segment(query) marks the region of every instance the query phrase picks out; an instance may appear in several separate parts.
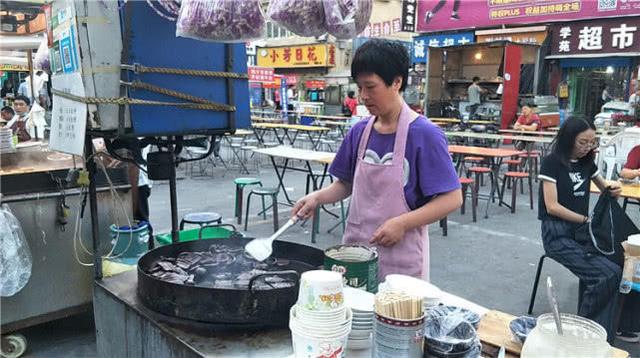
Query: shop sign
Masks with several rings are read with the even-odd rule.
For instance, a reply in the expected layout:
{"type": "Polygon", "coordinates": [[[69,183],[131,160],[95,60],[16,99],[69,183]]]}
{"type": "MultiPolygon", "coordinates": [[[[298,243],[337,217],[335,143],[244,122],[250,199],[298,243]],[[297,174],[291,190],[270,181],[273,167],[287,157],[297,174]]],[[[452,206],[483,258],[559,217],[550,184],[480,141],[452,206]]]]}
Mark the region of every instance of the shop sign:
{"type": "Polygon", "coordinates": [[[415,37],[413,40],[413,44],[412,59],[413,63],[427,63],[427,51],[428,47],[441,47],[474,43],[474,32],[465,32],[463,33],[431,35],[415,37]]]}
{"type": "Polygon", "coordinates": [[[308,89],[323,89],[325,86],[325,81],[323,80],[309,80],[305,81],[305,87],[308,89]]]}
{"type": "Polygon", "coordinates": [[[0,64],[0,70],[5,71],[28,71],[28,67],[27,65],[7,64],[0,64]]]}
{"type": "Polygon", "coordinates": [[[533,44],[542,45],[547,37],[547,32],[545,27],[534,27],[532,28],[502,29],[488,30],[480,30],[475,32],[477,43],[491,42],[496,41],[509,41],[524,44],[533,44]]]}
{"type": "Polygon", "coordinates": [[[551,57],[563,57],[569,55],[578,56],[603,55],[617,53],[636,53],[640,52],[640,17],[631,17],[633,18],[610,19],[577,23],[557,24],[552,27],[552,48],[551,57]]]}
{"type": "Polygon", "coordinates": [[[387,21],[385,21],[374,23],[369,23],[365,28],[362,33],[357,36],[369,38],[386,36],[402,31],[401,26],[401,20],[398,18],[387,21]]]}
{"type": "Polygon", "coordinates": [[[415,32],[416,18],[417,0],[402,0],[402,16],[401,31],[406,32],[415,32]]]}
{"type": "Polygon", "coordinates": [[[298,80],[298,76],[294,74],[286,74],[282,75],[286,78],[286,81],[288,86],[297,85],[298,80]]]}
{"type": "Polygon", "coordinates": [[[261,67],[282,68],[326,67],[335,65],[335,46],[324,44],[314,44],[312,45],[263,48],[258,49],[257,61],[257,65],[261,67]]]}
{"type": "Polygon", "coordinates": [[[606,17],[637,16],[640,12],[640,1],[630,0],[483,0],[465,1],[457,0],[452,1],[418,0],[417,13],[416,32],[429,32],[488,27],[510,24],[528,24],[552,22],[564,22],[573,20],[598,19],[606,17]]]}
{"type": "Polygon", "coordinates": [[[258,67],[249,67],[248,70],[249,81],[262,82],[273,82],[274,78],[274,68],[258,67]]]}

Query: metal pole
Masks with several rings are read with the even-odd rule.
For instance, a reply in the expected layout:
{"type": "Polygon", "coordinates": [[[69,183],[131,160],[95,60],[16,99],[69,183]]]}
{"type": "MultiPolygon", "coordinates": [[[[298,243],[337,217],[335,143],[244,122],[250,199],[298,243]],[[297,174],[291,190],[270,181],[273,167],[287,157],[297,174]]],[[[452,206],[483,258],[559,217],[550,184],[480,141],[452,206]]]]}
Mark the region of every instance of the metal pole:
{"type": "Polygon", "coordinates": [[[95,176],[97,170],[95,161],[93,158],[93,143],[90,135],[86,135],[85,140],[85,157],[90,159],[84,162],[89,174],[89,200],[92,229],[92,237],[94,264],[94,276],[96,280],[100,280],[102,277],[102,253],[99,232],[98,210],[97,203],[97,194],[95,176]]]}
{"type": "Polygon", "coordinates": [[[178,215],[177,203],[176,180],[176,176],[174,144],[172,143],[173,137],[168,137],[169,141],[168,147],[170,154],[170,176],[169,181],[170,199],[171,211],[172,229],[171,233],[172,237],[172,242],[176,244],[179,240],[178,215]]]}

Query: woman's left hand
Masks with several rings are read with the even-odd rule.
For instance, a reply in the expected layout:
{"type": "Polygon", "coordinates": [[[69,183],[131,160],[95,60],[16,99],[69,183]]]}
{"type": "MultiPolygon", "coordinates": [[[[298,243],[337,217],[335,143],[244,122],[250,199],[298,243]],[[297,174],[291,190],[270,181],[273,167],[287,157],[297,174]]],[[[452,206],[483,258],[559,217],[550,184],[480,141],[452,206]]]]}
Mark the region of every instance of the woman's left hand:
{"type": "Polygon", "coordinates": [[[610,195],[614,197],[618,197],[621,193],[622,192],[622,188],[620,183],[616,181],[608,181],[607,184],[607,189],[609,189],[610,195]]]}
{"type": "Polygon", "coordinates": [[[392,246],[402,240],[405,234],[405,227],[401,222],[399,218],[393,218],[388,220],[374,232],[373,236],[370,241],[371,244],[378,244],[387,247],[392,246]]]}

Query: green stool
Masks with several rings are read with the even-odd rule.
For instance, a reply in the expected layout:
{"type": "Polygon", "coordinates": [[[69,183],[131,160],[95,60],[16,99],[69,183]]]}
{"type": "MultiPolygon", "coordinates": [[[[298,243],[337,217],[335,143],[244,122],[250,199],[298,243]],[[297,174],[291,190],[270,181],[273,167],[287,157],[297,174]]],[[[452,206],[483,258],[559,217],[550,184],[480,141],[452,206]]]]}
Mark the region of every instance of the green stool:
{"type": "Polygon", "coordinates": [[[279,191],[279,187],[273,188],[261,188],[253,188],[248,196],[247,201],[246,213],[245,217],[244,230],[247,231],[248,224],[249,218],[249,213],[251,196],[256,195],[260,196],[262,200],[263,204],[263,211],[258,215],[262,214],[264,219],[266,219],[266,210],[264,207],[264,196],[270,196],[272,200],[272,204],[270,207],[273,211],[273,219],[274,233],[278,230],[279,226],[278,211],[278,205],[277,198],[279,191]]]}
{"type": "MultiPolygon", "coordinates": [[[[237,219],[237,223],[238,225],[242,224],[242,217],[243,195],[243,190],[245,186],[254,185],[258,185],[262,188],[262,183],[260,179],[248,177],[235,178],[234,182],[236,186],[235,209],[235,216],[237,219]]],[[[263,211],[264,209],[264,197],[263,199],[263,211]]]]}

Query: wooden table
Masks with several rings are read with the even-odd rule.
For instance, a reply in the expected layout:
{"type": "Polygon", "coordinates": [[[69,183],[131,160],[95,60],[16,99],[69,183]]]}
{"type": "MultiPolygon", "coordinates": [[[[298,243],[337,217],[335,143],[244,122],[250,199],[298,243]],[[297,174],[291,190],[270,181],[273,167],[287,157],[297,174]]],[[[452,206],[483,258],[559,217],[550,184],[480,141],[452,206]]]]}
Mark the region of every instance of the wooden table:
{"type": "Polygon", "coordinates": [[[343,138],[346,134],[347,129],[351,126],[351,123],[346,122],[330,121],[318,121],[318,123],[324,126],[333,127],[334,127],[338,128],[343,138]]]}
{"type": "Polygon", "coordinates": [[[251,116],[251,121],[252,123],[256,122],[273,123],[283,123],[287,122],[285,120],[281,118],[269,117],[261,117],[251,116]]]}
{"type": "MultiPolygon", "coordinates": [[[[287,170],[303,172],[313,177],[313,170],[312,163],[317,163],[323,165],[323,178],[320,185],[316,185],[316,181],[312,180],[313,191],[317,190],[323,185],[324,177],[328,171],[328,167],[335,157],[335,153],[315,151],[284,146],[278,146],[278,147],[254,149],[255,153],[266,155],[270,158],[273,167],[277,176],[279,183],[278,185],[284,194],[286,201],[285,205],[294,205],[295,201],[290,198],[288,193],[284,184],[284,177],[287,170]],[[290,160],[299,160],[305,162],[305,167],[301,168],[289,165],[290,160]],[[284,163],[280,166],[276,161],[277,158],[284,159],[284,163]]],[[[316,243],[316,236],[317,216],[317,212],[313,222],[312,235],[312,243],[316,243]]],[[[335,217],[336,215],[325,210],[326,212],[335,217]]]]}
{"type": "Polygon", "coordinates": [[[526,153],[527,152],[510,149],[477,147],[472,146],[450,145],[448,147],[449,153],[454,154],[458,156],[458,161],[457,168],[461,165],[464,156],[479,156],[489,158],[493,176],[495,181],[492,181],[491,189],[485,209],[485,218],[488,218],[488,210],[489,204],[494,198],[496,190],[500,196],[498,181],[500,167],[504,159],[526,153]]]}
{"type": "Polygon", "coordinates": [[[323,134],[331,130],[325,127],[301,125],[264,123],[254,123],[252,126],[257,137],[260,143],[264,144],[264,135],[267,131],[272,130],[280,144],[284,144],[285,137],[291,145],[294,145],[299,133],[303,132],[307,134],[309,139],[312,144],[314,149],[317,149],[323,134]],[[292,138],[289,134],[289,130],[296,130],[296,131],[292,138]],[[283,135],[281,137],[278,132],[279,129],[283,131],[283,135]],[[313,135],[314,133],[318,135],[315,139],[313,135]]]}
{"type": "MultiPolygon", "coordinates": [[[[427,117],[430,121],[434,122],[447,123],[454,124],[461,123],[461,120],[456,118],[447,118],[431,117],[427,117]]],[[[497,123],[493,121],[481,120],[470,120],[466,123],[473,124],[495,124],[497,123]]]]}
{"type": "Polygon", "coordinates": [[[547,136],[551,136],[553,137],[557,135],[557,131],[529,131],[513,129],[500,129],[499,132],[502,133],[512,134],[523,135],[529,135],[536,136],[534,135],[547,136]]]}

